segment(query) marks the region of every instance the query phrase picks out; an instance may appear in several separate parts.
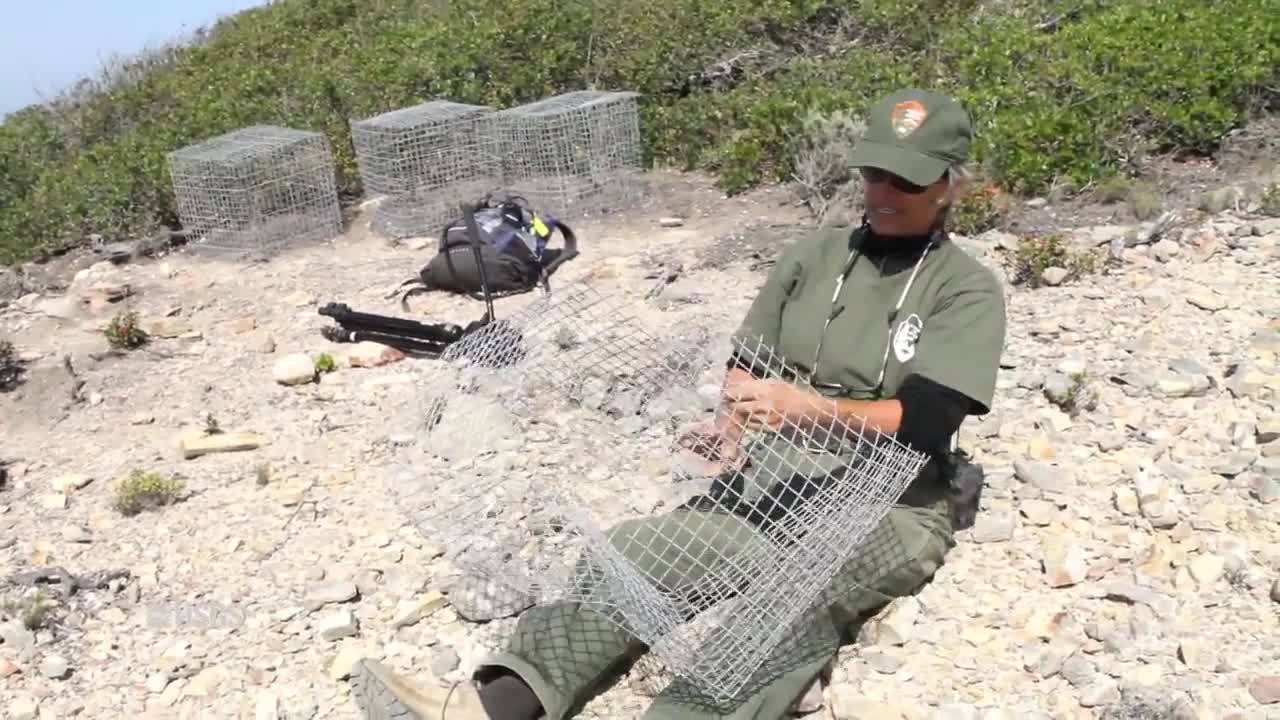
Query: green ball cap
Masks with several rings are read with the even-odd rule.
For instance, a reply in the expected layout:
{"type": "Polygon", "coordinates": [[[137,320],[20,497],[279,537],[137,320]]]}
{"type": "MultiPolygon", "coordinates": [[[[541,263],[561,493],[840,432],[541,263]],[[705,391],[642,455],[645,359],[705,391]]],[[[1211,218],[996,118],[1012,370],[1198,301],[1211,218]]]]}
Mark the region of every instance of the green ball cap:
{"type": "Polygon", "coordinates": [[[852,156],[853,167],[869,166],[883,169],[918,185],[928,185],[937,181],[950,165],[967,160],[972,131],[971,117],[960,104],[951,98],[934,92],[917,89],[903,89],[890,94],[877,101],[870,111],[866,131],[855,147],[852,156]]]}

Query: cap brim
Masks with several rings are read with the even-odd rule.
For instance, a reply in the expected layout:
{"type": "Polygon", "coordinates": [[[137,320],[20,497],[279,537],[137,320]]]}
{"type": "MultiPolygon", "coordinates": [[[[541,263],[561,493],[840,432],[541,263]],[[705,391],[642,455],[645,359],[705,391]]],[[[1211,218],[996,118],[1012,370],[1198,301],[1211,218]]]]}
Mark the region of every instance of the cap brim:
{"type": "Polygon", "coordinates": [[[947,161],[904,148],[866,140],[863,140],[856,145],[852,154],[851,162],[854,167],[876,167],[897,175],[917,185],[929,185],[939,180],[950,165],[947,161]]]}

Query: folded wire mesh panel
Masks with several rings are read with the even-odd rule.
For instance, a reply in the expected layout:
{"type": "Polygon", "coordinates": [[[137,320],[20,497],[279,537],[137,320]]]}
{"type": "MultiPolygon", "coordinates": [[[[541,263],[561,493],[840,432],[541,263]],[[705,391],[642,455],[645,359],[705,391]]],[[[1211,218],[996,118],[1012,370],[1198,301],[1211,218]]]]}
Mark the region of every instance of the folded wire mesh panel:
{"type": "Polygon", "coordinates": [[[275,251],[287,245],[325,241],[342,233],[342,217],[336,187],[334,164],[326,138],[319,133],[273,126],[251,126],[172,152],[168,157],[179,219],[189,234],[189,242],[198,249],[239,254],[275,251]]]}
{"type": "Polygon", "coordinates": [[[626,209],[645,196],[647,190],[643,180],[637,94],[632,92],[583,90],[565,93],[497,112],[503,147],[505,178],[513,193],[525,197],[536,207],[545,207],[558,214],[597,213],[626,209]]]}
{"type": "Polygon", "coordinates": [[[374,212],[373,228],[377,233],[392,237],[437,236],[444,225],[456,218],[460,202],[473,201],[503,188],[498,139],[492,128],[492,108],[443,100],[433,100],[416,106],[399,109],[351,123],[352,136],[362,180],[368,196],[382,198],[374,212]]]}
{"type": "Polygon", "coordinates": [[[674,337],[650,328],[631,305],[578,286],[541,298],[513,317],[495,323],[453,345],[428,377],[411,465],[393,478],[392,488],[418,525],[461,571],[505,592],[506,604],[574,602],[593,609],[644,642],[672,671],[716,699],[732,699],[788,640],[917,473],[926,459],[887,436],[833,417],[831,401],[817,396],[784,419],[763,414],[767,425],[754,425],[718,401],[729,357],[764,376],[742,384],[745,373],[733,372],[731,390],[744,397],[739,409],[775,382],[807,388],[767,346],[742,339],[715,341],[712,333],[695,328],[674,337]]]}

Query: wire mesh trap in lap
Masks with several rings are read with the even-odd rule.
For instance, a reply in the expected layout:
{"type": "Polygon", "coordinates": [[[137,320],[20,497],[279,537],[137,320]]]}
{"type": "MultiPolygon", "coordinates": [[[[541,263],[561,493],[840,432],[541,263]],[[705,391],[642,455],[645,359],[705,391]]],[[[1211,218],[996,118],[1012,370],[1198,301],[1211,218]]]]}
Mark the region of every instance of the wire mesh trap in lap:
{"type": "MultiPolygon", "coordinates": [[[[392,490],[419,527],[461,572],[532,603],[573,602],[602,614],[647,645],[674,673],[714,698],[732,699],[790,635],[916,475],[926,458],[866,426],[833,418],[833,401],[811,392],[766,346],[741,340],[711,341],[711,333],[690,329],[681,336],[647,326],[637,304],[602,297],[589,288],[564,288],[452,345],[430,368],[409,467],[393,479],[392,490]],[[794,386],[803,400],[785,419],[760,414],[770,427],[756,427],[718,401],[730,356],[759,378],[727,389],[763,400],[773,384],[794,386]],[[691,454],[701,460],[701,473],[680,472],[691,454]]],[[[734,370],[734,382],[750,376],[734,370]]]]}

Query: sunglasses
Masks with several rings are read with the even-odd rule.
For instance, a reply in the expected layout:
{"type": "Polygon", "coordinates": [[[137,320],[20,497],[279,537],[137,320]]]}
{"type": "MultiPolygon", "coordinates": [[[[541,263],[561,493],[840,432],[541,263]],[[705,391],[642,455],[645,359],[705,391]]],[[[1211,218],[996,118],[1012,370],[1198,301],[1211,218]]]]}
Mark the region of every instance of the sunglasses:
{"type": "Polygon", "coordinates": [[[873,167],[860,167],[859,171],[864,181],[870,184],[875,184],[888,181],[895,190],[909,194],[922,194],[928,187],[910,182],[899,176],[882,169],[873,167]]]}

